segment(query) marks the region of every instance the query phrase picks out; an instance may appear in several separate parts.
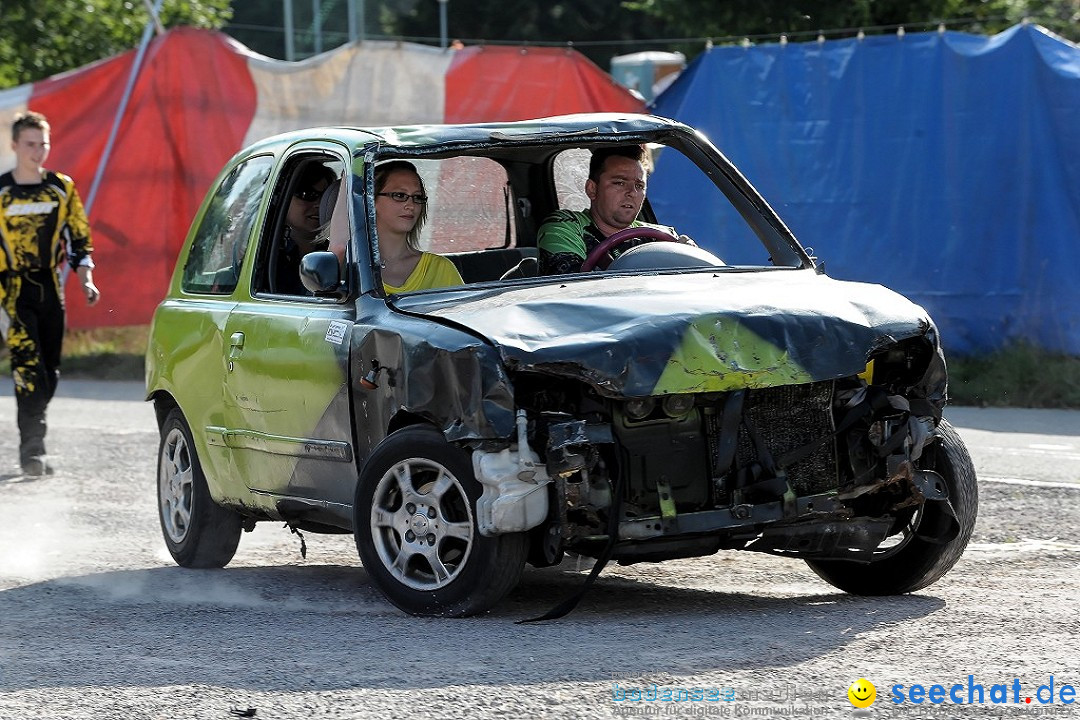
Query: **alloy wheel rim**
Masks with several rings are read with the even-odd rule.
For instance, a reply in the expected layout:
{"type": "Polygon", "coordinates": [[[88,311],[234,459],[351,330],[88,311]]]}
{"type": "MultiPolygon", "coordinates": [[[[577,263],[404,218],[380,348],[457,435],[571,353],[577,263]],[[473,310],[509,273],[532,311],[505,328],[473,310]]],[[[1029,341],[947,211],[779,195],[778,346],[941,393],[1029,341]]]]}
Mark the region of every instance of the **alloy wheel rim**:
{"type": "Polygon", "coordinates": [[[173,428],[166,437],[162,447],[158,473],[159,485],[159,506],[162,525],[170,540],[180,544],[186,538],[190,525],[192,506],[193,471],[190,448],[182,431],[178,428],[173,428]]]}
{"type": "Polygon", "coordinates": [[[471,503],[457,478],[441,464],[428,459],[410,458],[394,464],[380,479],[374,491],[370,517],[370,529],[375,550],[383,566],[396,581],[414,590],[431,591],[447,586],[463,572],[474,546],[475,534],[471,503]]]}

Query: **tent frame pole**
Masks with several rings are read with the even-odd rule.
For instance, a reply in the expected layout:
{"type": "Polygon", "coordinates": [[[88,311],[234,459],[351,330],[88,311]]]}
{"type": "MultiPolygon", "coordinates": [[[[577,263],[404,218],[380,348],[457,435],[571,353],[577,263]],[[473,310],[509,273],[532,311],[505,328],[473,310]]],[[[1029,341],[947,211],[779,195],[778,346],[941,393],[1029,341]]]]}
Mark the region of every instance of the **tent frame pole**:
{"type": "Polygon", "coordinates": [[[106,145],[99,162],[85,205],[86,215],[90,216],[106,168],[115,144],[121,122],[132,94],[135,83],[140,72],[145,53],[155,28],[160,32],[164,32],[159,17],[160,10],[164,0],[156,0],[156,4],[152,8],[148,0],[144,1],[151,16],[146,25],[120,102],[117,109],[106,145]]]}

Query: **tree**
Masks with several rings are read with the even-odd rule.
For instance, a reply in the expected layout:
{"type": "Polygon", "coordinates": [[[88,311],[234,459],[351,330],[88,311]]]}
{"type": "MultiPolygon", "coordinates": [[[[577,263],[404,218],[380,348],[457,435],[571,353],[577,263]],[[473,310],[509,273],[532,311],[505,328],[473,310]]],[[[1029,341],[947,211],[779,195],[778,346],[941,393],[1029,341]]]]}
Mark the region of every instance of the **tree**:
{"type": "MultiPolygon", "coordinates": [[[[449,0],[448,36],[470,43],[481,42],[565,43],[574,47],[604,66],[612,54],[647,49],[668,49],[668,44],[662,39],[671,37],[674,30],[664,16],[654,16],[628,7],[620,0],[558,0],[543,2],[532,0],[449,0]]],[[[382,12],[380,25],[387,34],[410,38],[439,37],[439,3],[433,0],[400,3],[397,13],[382,12]]]]}
{"type": "MultiPolygon", "coordinates": [[[[31,82],[137,47],[149,15],[143,1],[133,0],[3,0],[3,19],[0,23],[0,88],[31,82]]],[[[231,17],[231,0],[165,0],[161,14],[162,23],[166,28],[182,25],[216,29],[222,27],[231,17]]]]}
{"type": "MultiPolygon", "coordinates": [[[[449,35],[467,41],[568,42],[604,66],[612,54],[649,49],[679,49],[691,55],[701,49],[706,38],[729,38],[818,32],[907,25],[914,31],[946,22],[956,29],[985,33],[998,32],[1028,16],[1064,36],[1077,40],[1080,17],[1080,0],[844,0],[589,0],[553,0],[541,3],[530,0],[449,0],[449,35]]],[[[404,0],[380,4],[380,28],[384,33],[409,39],[429,41],[439,35],[439,3],[435,0],[404,0]]]]}
{"type": "Polygon", "coordinates": [[[1080,4],[1075,0],[853,0],[849,3],[830,0],[728,0],[720,4],[713,0],[625,0],[627,8],[663,20],[685,37],[723,37],[806,32],[825,30],[926,25],[957,21],[957,29],[986,33],[998,32],[1029,17],[1066,37],[1077,39],[1077,24],[1080,20],[1080,4]]]}
{"type": "MultiPolygon", "coordinates": [[[[918,31],[946,21],[950,28],[980,33],[995,33],[1029,16],[1058,33],[1075,40],[1080,26],[1080,0],[811,0],[565,0],[447,0],[449,37],[473,43],[571,44],[605,68],[611,55],[650,49],[681,50],[691,56],[704,47],[706,38],[739,38],[758,35],[775,39],[783,32],[798,38],[798,34],[864,28],[907,26],[918,31]]],[[[368,39],[397,39],[434,44],[440,37],[439,0],[354,0],[353,7],[368,39]]],[[[253,50],[275,57],[284,57],[283,0],[245,0],[235,3],[234,22],[224,29],[253,50]]],[[[322,50],[334,47],[347,39],[349,0],[320,0],[322,50]]],[[[316,4],[307,0],[293,0],[294,51],[299,59],[314,53],[312,14],[316,4]]]]}
{"type": "MultiPolygon", "coordinates": [[[[282,0],[234,0],[233,19],[224,30],[253,51],[272,57],[286,58],[284,7],[282,0]]],[[[292,15],[294,59],[300,59],[314,54],[321,44],[322,52],[348,42],[348,18],[349,0],[319,0],[318,42],[316,42],[314,4],[308,0],[293,0],[292,15]]],[[[379,34],[380,28],[362,22],[359,16],[362,7],[365,18],[374,16],[376,0],[355,0],[356,25],[364,25],[366,34],[379,34]]]]}
{"type": "MultiPolygon", "coordinates": [[[[705,38],[794,35],[834,30],[906,25],[914,31],[944,21],[953,29],[994,33],[1029,17],[1072,41],[1080,41],[1080,0],[723,0],[448,0],[449,36],[468,42],[505,42],[570,44],[605,68],[611,55],[648,49],[681,50],[691,56],[703,47],[705,38]]],[[[1,0],[4,12],[0,26],[0,88],[30,82],[135,48],[149,15],[142,0],[1,0]]],[[[283,0],[165,0],[161,18],[166,27],[184,25],[225,30],[252,49],[274,57],[284,57],[283,0]]],[[[362,11],[366,38],[395,38],[432,43],[438,40],[440,3],[436,0],[356,0],[357,13],[362,11]]],[[[319,7],[321,49],[326,50],[347,41],[348,0],[320,0],[319,4],[293,0],[294,49],[298,58],[317,51],[313,10],[319,7]]]]}

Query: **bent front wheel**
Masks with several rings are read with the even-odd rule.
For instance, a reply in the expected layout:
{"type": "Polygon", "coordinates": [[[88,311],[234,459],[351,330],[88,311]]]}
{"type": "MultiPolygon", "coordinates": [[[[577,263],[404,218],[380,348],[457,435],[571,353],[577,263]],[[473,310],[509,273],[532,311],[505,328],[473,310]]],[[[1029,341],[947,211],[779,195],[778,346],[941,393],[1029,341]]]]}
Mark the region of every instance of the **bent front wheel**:
{"type": "Polygon", "coordinates": [[[881,549],[877,559],[867,564],[843,560],[807,560],[809,567],[824,580],[846,592],[862,595],[887,595],[908,593],[927,587],[944,576],[961,557],[970,539],[977,515],[978,493],[975,471],[969,453],[953,427],[943,418],[938,428],[938,440],[926,447],[918,463],[919,469],[932,470],[940,475],[948,490],[948,503],[933,501],[927,502],[896,530],[895,535],[887,539],[889,545],[881,549]]]}
{"type": "Polygon", "coordinates": [[[489,537],[480,534],[476,520],[476,502],[483,490],[473,474],[468,452],[446,442],[441,434],[431,427],[415,426],[396,431],[379,445],[365,464],[357,488],[354,506],[354,532],[359,555],[373,582],[394,605],[411,614],[462,617],[489,610],[517,584],[523,569],[528,542],[525,532],[489,537]]]}

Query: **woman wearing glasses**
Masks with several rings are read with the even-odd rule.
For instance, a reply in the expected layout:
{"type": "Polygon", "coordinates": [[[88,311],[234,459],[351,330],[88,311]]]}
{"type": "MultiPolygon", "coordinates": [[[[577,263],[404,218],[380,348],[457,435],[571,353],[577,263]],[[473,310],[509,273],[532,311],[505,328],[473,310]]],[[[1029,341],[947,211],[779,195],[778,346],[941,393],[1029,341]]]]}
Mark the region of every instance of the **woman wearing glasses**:
{"type": "Polygon", "coordinates": [[[453,263],[445,257],[422,251],[419,245],[420,232],[427,218],[427,198],[422,181],[414,165],[406,161],[390,161],[377,167],[375,171],[375,212],[382,280],[386,294],[401,293],[463,284],[463,280],[453,263]]]}

